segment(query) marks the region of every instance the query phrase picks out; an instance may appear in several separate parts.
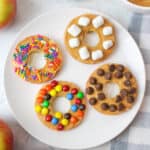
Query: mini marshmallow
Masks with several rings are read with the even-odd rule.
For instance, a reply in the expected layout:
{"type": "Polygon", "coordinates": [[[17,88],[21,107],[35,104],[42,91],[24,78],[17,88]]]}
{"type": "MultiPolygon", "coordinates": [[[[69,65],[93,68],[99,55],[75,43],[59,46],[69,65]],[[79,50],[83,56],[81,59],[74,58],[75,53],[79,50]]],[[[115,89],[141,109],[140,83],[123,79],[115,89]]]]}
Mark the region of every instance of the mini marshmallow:
{"type": "Polygon", "coordinates": [[[112,40],[106,40],[108,41],[104,41],[103,44],[103,48],[106,50],[112,47],[113,45],[113,44],[112,40]]]}
{"type": "Polygon", "coordinates": [[[78,21],[78,24],[82,26],[86,26],[90,23],[90,19],[87,17],[80,17],[78,21]]]}
{"type": "Polygon", "coordinates": [[[75,37],[79,35],[81,31],[80,27],[78,27],[78,26],[74,24],[68,28],[67,32],[74,37],[75,37]]]}
{"type": "Polygon", "coordinates": [[[87,48],[85,47],[83,47],[79,49],[79,54],[81,59],[85,60],[89,58],[90,56],[90,54],[87,48]]]}
{"type": "Polygon", "coordinates": [[[102,50],[95,50],[97,51],[93,51],[92,54],[92,60],[96,60],[102,58],[103,57],[103,53],[102,50]]]}
{"type": "Polygon", "coordinates": [[[104,24],[104,21],[103,17],[99,16],[98,16],[92,20],[92,23],[95,28],[98,28],[104,24]]]}
{"type": "Polygon", "coordinates": [[[111,35],[112,33],[112,27],[110,26],[106,26],[108,27],[104,27],[103,30],[103,35],[108,36],[106,35],[111,35]]]}
{"type": "Polygon", "coordinates": [[[69,45],[71,48],[75,48],[79,46],[80,44],[80,42],[78,38],[71,38],[69,41],[69,45]]]}

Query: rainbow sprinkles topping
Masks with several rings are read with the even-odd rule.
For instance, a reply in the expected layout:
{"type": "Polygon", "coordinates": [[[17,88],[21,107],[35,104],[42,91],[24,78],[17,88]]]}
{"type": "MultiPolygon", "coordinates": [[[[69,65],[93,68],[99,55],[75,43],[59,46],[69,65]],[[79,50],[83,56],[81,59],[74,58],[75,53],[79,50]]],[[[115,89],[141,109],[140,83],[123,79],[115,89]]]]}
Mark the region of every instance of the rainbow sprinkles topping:
{"type": "Polygon", "coordinates": [[[61,67],[62,63],[62,56],[60,51],[56,43],[47,37],[40,35],[34,35],[36,36],[31,36],[26,38],[17,45],[14,51],[13,56],[14,71],[15,71],[17,75],[19,75],[22,79],[35,83],[39,83],[47,81],[53,79],[61,67]],[[33,53],[39,51],[43,53],[44,53],[44,57],[46,61],[46,63],[44,67],[40,69],[37,69],[33,67],[28,64],[29,60],[29,56],[33,53]]]}

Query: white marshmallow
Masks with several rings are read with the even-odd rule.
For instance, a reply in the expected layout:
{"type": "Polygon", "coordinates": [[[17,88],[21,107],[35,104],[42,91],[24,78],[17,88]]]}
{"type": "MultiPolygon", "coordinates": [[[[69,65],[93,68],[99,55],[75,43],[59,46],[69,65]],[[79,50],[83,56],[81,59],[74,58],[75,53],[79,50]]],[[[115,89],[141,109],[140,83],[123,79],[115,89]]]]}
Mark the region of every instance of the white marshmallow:
{"type": "Polygon", "coordinates": [[[79,54],[81,59],[85,60],[89,58],[90,56],[90,54],[87,48],[85,47],[83,47],[79,49],[79,54]]]}
{"type": "Polygon", "coordinates": [[[103,57],[103,53],[102,50],[95,50],[97,51],[93,51],[92,54],[92,60],[96,60],[102,58],[103,57]]]}
{"type": "Polygon", "coordinates": [[[95,28],[98,28],[104,24],[104,21],[103,17],[99,16],[98,16],[92,20],[92,23],[95,28]]]}
{"type": "Polygon", "coordinates": [[[87,17],[80,17],[78,21],[78,24],[82,26],[86,26],[90,23],[90,19],[87,17]]]}
{"type": "Polygon", "coordinates": [[[112,47],[113,45],[113,44],[112,40],[106,40],[108,41],[104,41],[103,44],[103,48],[106,50],[112,47]]]}
{"type": "Polygon", "coordinates": [[[112,33],[112,27],[108,26],[106,27],[104,27],[103,30],[103,35],[108,36],[106,35],[111,35],[112,33]]]}
{"type": "Polygon", "coordinates": [[[79,35],[81,31],[80,27],[76,26],[78,25],[73,24],[73,25],[69,27],[67,31],[68,31],[68,33],[72,35],[74,37],[78,36],[79,35]]]}
{"type": "Polygon", "coordinates": [[[71,38],[69,41],[69,45],[71,48],[75,48],[79,46],[80,44],[80,42],[78,38],[71,38]]]}

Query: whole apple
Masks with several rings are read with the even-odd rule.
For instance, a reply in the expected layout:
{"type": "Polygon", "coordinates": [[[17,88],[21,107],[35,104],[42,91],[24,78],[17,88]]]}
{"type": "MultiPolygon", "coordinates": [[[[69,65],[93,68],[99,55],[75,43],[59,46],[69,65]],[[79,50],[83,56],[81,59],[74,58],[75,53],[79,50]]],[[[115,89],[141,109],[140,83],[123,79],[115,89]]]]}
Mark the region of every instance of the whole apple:
{"type": "Polygon", "coordinates": [[[4,123],[1,119],[0,121],[0,150],[13,150],[13,135],[11,130],[6,123],[4,123]]]}
{"type": "Polygon", "coordinates": [[[16,0],[0,0],[0,28],[1,28],[5,26],[12,21],[16,14],[16,0]]]}

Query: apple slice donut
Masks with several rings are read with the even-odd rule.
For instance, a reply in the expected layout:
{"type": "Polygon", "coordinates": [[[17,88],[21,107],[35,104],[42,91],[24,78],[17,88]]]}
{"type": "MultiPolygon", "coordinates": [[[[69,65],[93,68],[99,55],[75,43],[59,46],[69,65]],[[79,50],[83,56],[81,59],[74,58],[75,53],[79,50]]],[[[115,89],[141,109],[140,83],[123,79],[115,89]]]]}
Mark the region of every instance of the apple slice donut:
{"type": "Polygon", "coordinates": [[[110,55],[111,55],[114,49],[116,44],[115,31],[113,24],[111,23],[105,18],[99,15],[93,14],[83,14],[71,20],[71,21],[68,25],[65,32],[64,41],[67,49],[71,56],[77,60],[83,63],[92,64],[97,63],[105,59],[110,55]],[[86,42],[85,38],[87,34],[92,33],[97,33],[99,39],[96,45],[92,46],[86,42]]]}
{"type": "Polygon", "coordinates": [[[136,98],[138,93],[138,89],[136,79],[129,69],[123,65],[121,64],[104,64],[104,65],[96,69],[90,76],[87,82],[86,87],[86,96],[89,103],[91,105],[99,112],[109,115],[116,115],[124,112],[132,108],[136,101],[136,98]],[[118,89],[117,88],[117,93],[115,94],[114,89],[115,85],[116,85],[118,89]],[[113,88],[108,88],[110,84],[111,84],[113,88]],[[107,94],[111,92],[115,95],[113,95],[107,94]]]}
{"type": "Polygon", "coordinates": [[[53,129],[58,131],[67,130],[77,127],[82,121],[84,117],[86,108],[86,101],[84,95],[84,93],[74,84],[70,82],[63,81],[59,81],[53,80],[52,82],[42,87],[39,91],[36,98],[35,103],[35,111],[37,115],[41,122],[49,128],[53,129]],[[56,101],[58,97],[65,97],[70,103],[70,109],[65,113],[60,112],[55,110],[53,106],[54,102],[56,101]]]}
{"type": "MultiPolygon", "coordinates": [[[[35,35],[27,37],[18,43],[14,51],[13,56],[13,60],[14,70],[17,75],[23,79],[30,82],[35,83],[40,83],[45,82],[54,78],[57,73],[61,68],[62,64],[62,55],[60,50],[57,44],[52,40],[45,36],[39,35],[35,35]],[[37,52],[38,52],[42,53],[44,58],[45,62],[44,66],[41,68],[35,68],[35,67],[30,65],[30,62],[32,58],[31,55],[37,52]]],[[[40,62],[41,60],[39,59],[38,61],[40,62]]]]}

